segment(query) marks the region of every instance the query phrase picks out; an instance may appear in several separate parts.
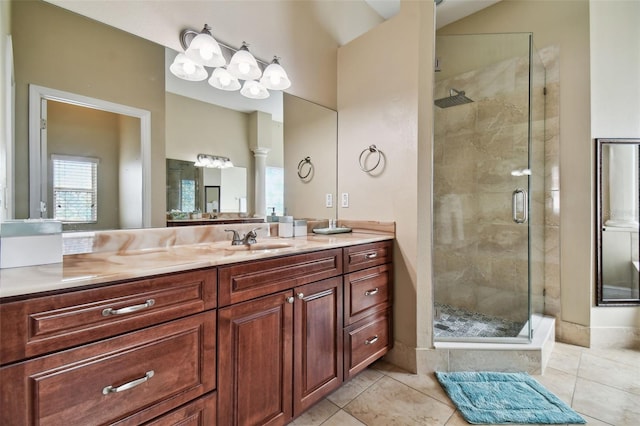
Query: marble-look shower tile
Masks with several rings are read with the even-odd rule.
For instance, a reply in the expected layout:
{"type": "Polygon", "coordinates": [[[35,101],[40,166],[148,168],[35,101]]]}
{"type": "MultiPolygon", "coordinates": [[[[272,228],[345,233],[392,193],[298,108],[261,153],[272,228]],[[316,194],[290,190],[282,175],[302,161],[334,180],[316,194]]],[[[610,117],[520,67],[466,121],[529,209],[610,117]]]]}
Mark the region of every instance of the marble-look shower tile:
{"type": "Polygon", "coordinates": [[[427,424],[444,425],[454,411],[453,408],[412,388],[389,377],[383,377],[345,407],[344,410],[368,426],[408,425],[423,425],[427,424]]]}
{"type": "Polygon", "coordinates": [[[545,203],[545,225],[548,226],[556,226],[556,227],[560,225],[560,219],[559,198],[560,196],[559,191],[555,190],[553,191],[546,191],[544,203],[545,203]]]}
{"type": "Polygon", "coordinates": [[[624,364],[617,360],[612,360],[583,352],[580,365],[578,372],[578,376],[586,379],[613,387],[628,392],[638,395],[640,400],[640,355],[637,356],[636,362],[631,365],[624,364]]]}
{"type": "Polygon", "coordinates": [[[629,393],[622,390],[589,380],[578,378],[576,385],[572,407],[577,411],[604,422],[619,426],[637,426],[640,415],[640,395],[629,393]]]}
{"type": "Polygon", "coordinates": [[[547,83],[559,81],[559,61],[560,47],[557,45],[551,45],[543,48],[538,51],[540,57],[544,65],[546,73],[546,81],[547,83]]]}
{"type": "Polygon", "coordinates": [[[371,369],[365,369],[355,377],[345,383],[338,389],[328,396],[327,399],[339,407],[342,408],[384,376],[381,372],[371,369]]]}

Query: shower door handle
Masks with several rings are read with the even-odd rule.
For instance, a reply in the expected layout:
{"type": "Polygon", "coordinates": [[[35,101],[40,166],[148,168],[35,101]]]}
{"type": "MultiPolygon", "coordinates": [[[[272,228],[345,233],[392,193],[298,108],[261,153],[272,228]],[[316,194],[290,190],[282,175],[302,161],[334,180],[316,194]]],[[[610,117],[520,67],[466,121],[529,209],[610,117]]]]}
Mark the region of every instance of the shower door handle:
{"type": "Polygon", "coordinates": [[[520,224],[528,222],[528,194],[526,190],[521,188],[518,188],[512,192],[512,217],[514,222],[520,224]],[[522,213],[523,214],[519,215],[518,203],[518,198],[522,198],[521,205],[521,209],[522,213]]]}

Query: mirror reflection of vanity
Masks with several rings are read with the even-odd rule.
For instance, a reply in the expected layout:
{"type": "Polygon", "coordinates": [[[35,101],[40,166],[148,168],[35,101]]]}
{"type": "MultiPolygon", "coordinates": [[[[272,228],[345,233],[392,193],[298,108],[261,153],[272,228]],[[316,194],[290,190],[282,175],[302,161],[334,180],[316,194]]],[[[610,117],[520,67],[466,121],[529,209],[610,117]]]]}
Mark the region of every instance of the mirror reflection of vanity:
{"type": "Polygon", "coordinates": [[[597,200],[598,246],[597,305],[617,305],[640,304],[640,265],[639,261],[640,243],[638,236],[640,229],[640,139],[597,139],[597,200]]]}
{"type": "MultiPolygon", "coordinates": [[[[12,29],[15,77],[15,218],[29,218],[29,195],[28,108],[28,85],[35,84],[149,111],[151,118],[149,130],[150,145],[140,150],[139,157],[148,156],[149,167],[137,166],[148,179],[143,194],[138,193],[137,198],[150,200],[146,212],[149,219],[143,226],[166,227],[166,215],[169,210],[166,183],[166,158],[193,162],[198,153],[221,155],[231,158],[236,167],[246,169],[246,216],[264,217],[267,211],[255,212],[254,201],[256,196],[254,155],[246,141],[255,127],[244,128],[244,141],[202,129],[219,115],[204,114],[205,119],[191,124],[191,133],[174,137],[177,128],[170,123],[185,123],[196,115],[174,115],[181,112],[181,101],[203,105],[203,101],[165,91],[165,82],[167,53],[164,47],[44,2],[13,2],[12,7],[12,29]],[[35,24],[46,37],[35,37],[30,30],[35,24]],[[193,149],[189,153],[176,151],[179,147],[193,149]]],[[[333,122],[327,135],[315,137],[312,131],[301,131],[305,126],[299,114],[289,121],[286,107],[279,122],[281,149],[271,146],[267,159],[267,167],[273,162],[284,170],[284,190],[281,215],[287,208],[287,213],[297,217],[336,218],[336,209],[324,206],[325,194],[336,192],[336,154],[337,112],[284,93],[284,98],[319,111],[333,122]],[[316,175],[312,186],[296,178],[296,166],[301,158],[313,156],[316,175]],[[320,139],[322,146],[314,146],[320,139]],[[301,203],[305,209],[297,207],[301,203]]],[[[248,121],[257,120],[255,112],[242,111],[248,121]]],[[[113,221],[106,229],[131,227],[113,221]]],[[[221,204],[225,194],[224,184],[220,183],[221,204]]],[[[227,109],[218,105],[208,104],[205,108],[227,109]]],[[[47,162],[50,152],[41,157],[47,162]]],[[[98,195],[98,204],[106,199],[98,195]]],[[[203,187],[217,184],[203,182],[203,187]]],[[[200,210],[206,210],[203,199],[200,210]]],[[[238,201],[237,216],[241,213],[238,201]]]]}

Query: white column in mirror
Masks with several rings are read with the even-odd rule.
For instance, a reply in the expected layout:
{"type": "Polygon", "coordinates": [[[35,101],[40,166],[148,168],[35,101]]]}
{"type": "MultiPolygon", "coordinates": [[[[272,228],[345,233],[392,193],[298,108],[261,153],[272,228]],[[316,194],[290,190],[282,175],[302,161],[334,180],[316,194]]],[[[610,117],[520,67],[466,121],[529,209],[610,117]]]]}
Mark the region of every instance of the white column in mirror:
{"type": "Polygon", "coordinates": [[[266,213],[266,159],[270,149],[260,147],[252,148],[255,159],[255,208],[254,217],[264,217],[266,213]]]}
{"type": "Polygon", "coordinates": [[[606,221],[605,226],[638,228],[638,148],[636,144],[609,144],[609,197],[610,219],[606,221]]]}

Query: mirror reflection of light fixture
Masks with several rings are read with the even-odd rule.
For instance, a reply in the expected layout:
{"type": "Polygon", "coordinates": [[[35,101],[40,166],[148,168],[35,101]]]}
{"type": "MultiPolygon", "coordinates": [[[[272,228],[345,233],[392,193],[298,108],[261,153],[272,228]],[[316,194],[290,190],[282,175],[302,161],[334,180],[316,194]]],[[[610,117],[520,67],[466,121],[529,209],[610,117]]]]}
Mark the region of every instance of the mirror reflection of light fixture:
{"type": "Polygon", "coordinates": [[[204,66],[217,67],[225,65],[226,61],[223,55],[220,46],[210,33],[211,28],[206,23],[203,29],[191,42],[185,52],[186,56],[195,62],[204,66]]]}
{"type": "Polygon", "coordinates": [[[230,159],[227,157],[205,154],[197,154],[197,161],[193,163],[195,167],[218,168],[229,168],[234,167],[230,159]]]}
{"type": "Polygon", "coordinates": [[[248,98],[255,99],[264,99],[270,97],[269,93],[265,87],[260,82],[253,80],[246,80],[242,88],[240,93],[244,96],[248,98]]]}
{"type": "Polygon", "coordinates": [[[180,53],[176,57],[170,68],[171,73],[182,79],[190,81],[201,81],[207,79],[207,73],[203,66],[194,62],[184,54],[180,53]]]}
{"type": "Polygon", "coordinates": [[[279,58],[275,56],[271,63],[267,67],[264,72],[260,82],[265,88],[272,90],[283,90],[289,88],[291,84],[286,72],[279,62],[279,58]]]}
{"type": "Polygon", "coordinates": [[[247,43],[243,41],[242,47],[233,55],[229,63],[228,70],[231,74],[240,79],[247,80],[258,80],[262,74],[262,72],[254,56],[249,52],[247,43]]]}
{"type": "Polygon", "coordinates": [[[264,99],[270,96],[268,90],[284,90],[290,87],[291,83],[284,68],[279,64],[279,58],[275,56],[270,65],[256,58],[249,52],[248,45],[245,41],[240,49],[236,49],[216,41],[211,34],[209,26],[206,24],[200,33],[190,29],[183,30],[180,35],[180,42],[186,53],[178,53],[170,67],[170,71],[177,77],[189,81],[201,81],[207,79],[208,73],[204,67],[213,67],[214,69],[208,81],[211,86],[218,89],[228,91],[241,90],[241,94],[251,99],[264,99]],[[227,66],[225,55],[232,58],[227,66]],[[238,80],[244,80],[243,84],[238,80]]]}

